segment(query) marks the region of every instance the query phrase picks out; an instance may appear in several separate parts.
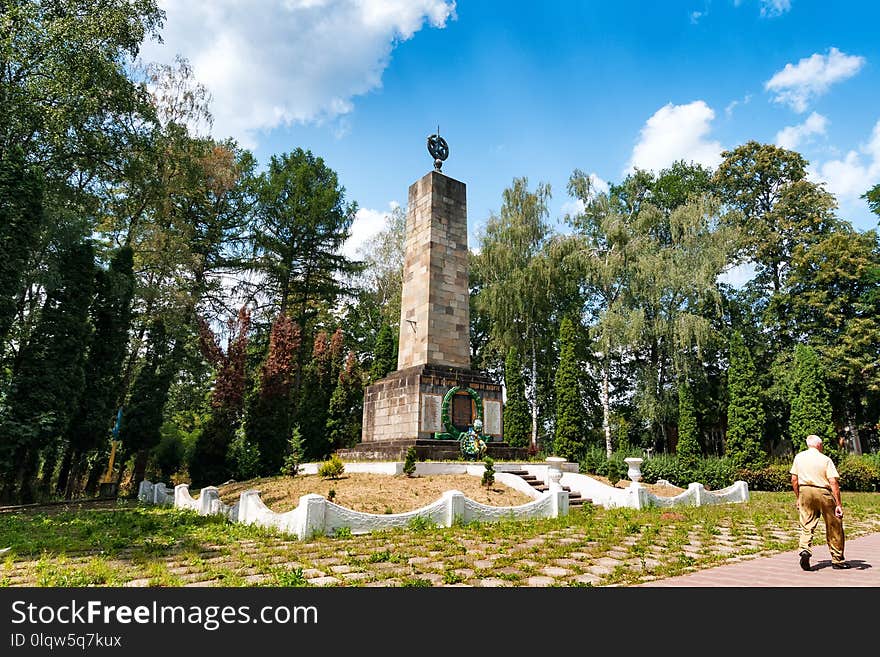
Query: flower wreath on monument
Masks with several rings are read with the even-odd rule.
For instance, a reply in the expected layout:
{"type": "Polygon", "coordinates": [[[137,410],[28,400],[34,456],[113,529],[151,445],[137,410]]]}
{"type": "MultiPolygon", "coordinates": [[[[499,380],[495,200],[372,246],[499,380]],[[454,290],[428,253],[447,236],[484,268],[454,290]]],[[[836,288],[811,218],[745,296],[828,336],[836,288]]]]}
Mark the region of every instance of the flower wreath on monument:
{"type": "Polygon", "coordinates": [[[477,393],[470,388],[464,388],[475,404],[476,416],[473,425],[466,430],[459,432],[452,423],[451,406],[452,400],[458,391],[462,390],[461,386],[455,386],[448,390],[443,399],[441,410],[443,422],[446,432],[442,433],[435,433],[435,439],[452,440],[458,440],[461,452],[466,460],[476,460],[483,457],[487,449],[487,444],[492,438],[482,433],[483,424],[482,417],[483,413],[482,401],[477,393]]]}

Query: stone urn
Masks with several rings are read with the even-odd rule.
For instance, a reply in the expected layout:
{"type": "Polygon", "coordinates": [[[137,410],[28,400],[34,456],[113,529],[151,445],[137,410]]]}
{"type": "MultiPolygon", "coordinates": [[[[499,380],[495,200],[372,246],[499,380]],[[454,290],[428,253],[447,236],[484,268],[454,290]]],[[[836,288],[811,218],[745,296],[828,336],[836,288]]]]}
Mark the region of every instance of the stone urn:
{"type": "Polygon", "coordinates": [[[549,457],[545,459],[548,464],[548,486],[551,491],[558,491],[563,489],[560,483],[563,474],[562,470],[562,466],[566,461],[566,459],[561,457],[549,457]]]}
{"type": "Polygon", "coordinates": [[[633,485],[637,485],[641,478],[641,465],[643,462],[643,458],[634,457],[630,457],[624,459],[628,467],[627,475],[631,481],[633,485]]]}

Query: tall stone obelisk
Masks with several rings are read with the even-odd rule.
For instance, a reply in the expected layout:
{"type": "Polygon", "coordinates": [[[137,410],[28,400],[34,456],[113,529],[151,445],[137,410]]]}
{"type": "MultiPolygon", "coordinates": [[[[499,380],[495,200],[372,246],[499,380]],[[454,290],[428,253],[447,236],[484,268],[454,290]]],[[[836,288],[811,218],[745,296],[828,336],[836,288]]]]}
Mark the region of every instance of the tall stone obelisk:
{"type": "Polygon", "coordinates": [[[464,184],[434,170],[409,187],[406,232],[406,246],[403,275],[398,360],[398,370],[427,364],[470,369],[468,261],[466,188],[464,184]]]}
{"type": "Polygon", "coordinates": [[[446,142],[437,134],[428,138],[428,146],[435,163],[435,168],[409,187],[397,371],[365,388],[362,441],[356,448],[343,452],[363,457],[398,457],[412,444],[423,458],[454,458],[458,451],[458,435],[480,420],[492,453],[507,459],[512,450],[503,444],[501,387],[484,374],[470,369],[467,209],[465,184],[442,173],[440,168],[448,153],[446,142]]]}

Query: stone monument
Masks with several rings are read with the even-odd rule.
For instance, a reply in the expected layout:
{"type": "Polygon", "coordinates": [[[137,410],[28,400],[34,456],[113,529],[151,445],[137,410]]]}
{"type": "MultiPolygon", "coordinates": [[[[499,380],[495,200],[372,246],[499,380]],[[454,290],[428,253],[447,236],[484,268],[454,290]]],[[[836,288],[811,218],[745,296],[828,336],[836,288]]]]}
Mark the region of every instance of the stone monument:
{"type": "Polygon", "coordinates": [[[409,187],[397,371],[365,388],[361,444],[339,452],[341,456],[359,458],[399,458],[414,444],[419,458],[447,459],[459,456],[459,436],[480,421],[489,457],[507,459],[525,457],[525,451],[509,447],[503,441],[501,387],[484,374],[470,368],[467,212],[465,184],[443,174],[440,167],[450,152],[439,132],[428,137],[428,149],[434,159],[434,169],[409,187]]]}

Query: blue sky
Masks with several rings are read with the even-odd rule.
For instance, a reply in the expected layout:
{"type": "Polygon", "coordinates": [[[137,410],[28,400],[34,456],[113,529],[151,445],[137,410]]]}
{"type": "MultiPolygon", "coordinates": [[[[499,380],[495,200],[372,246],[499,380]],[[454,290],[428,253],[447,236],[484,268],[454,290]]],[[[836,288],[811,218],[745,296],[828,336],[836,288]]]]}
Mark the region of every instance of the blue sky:
{"type": "Polygon", "coordinates": [[[439,126],[452,151],[442,171],[467,184],[471,246],[489,214],[500,209],[502,191],[518,176],[552,186],[551,222],[573,208],[565,186],[575,167],[596,175],[599,182],[619,182],[633,165],[656,170],[679,158],[717,166],[721,152],[752,139],[798,150],[811,162],[811,176],[837,196],[841,215],[862,230],[877,227],[877,218],[858,197],[880,181],[880,5],[874,1],[756,0],[568,0],[553,2],[446,0],[217,0],[159,0],[167,15],[162,44],[147,44],[142,53],[145,60],[170,62],[177,53],[187,57],[213,96],[214,136],[234,136],[264,164],[271,155],[303,147],[320,156],[338,173],[347,197],[361,207],[349,249],[352,253],[378,228],[393,204],[405,204],[408,186],[433,167],[424,142],[439,126]]]}

